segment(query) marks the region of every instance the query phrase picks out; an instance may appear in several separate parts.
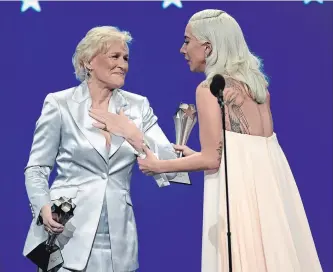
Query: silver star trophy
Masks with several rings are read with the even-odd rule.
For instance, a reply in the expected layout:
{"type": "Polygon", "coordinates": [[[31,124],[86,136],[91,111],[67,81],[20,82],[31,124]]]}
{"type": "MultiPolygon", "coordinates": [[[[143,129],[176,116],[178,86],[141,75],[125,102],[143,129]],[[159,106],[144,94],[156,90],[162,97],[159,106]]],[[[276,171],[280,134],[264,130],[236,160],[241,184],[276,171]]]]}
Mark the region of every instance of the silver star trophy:
{"type": "MultiPolygon", "coordinates": [[[[192,130],[197,121],[196,108],[194,104],[189,104],[181,103],[177,111],[173,117],[175,126],[176,138],[176,145],[186,145],[192,130]]],[[[190,185],[191,183],[187,172],[179,172],[175,178],[171,182],[186,184],[190,185]]],[[[177,151],[178,158],[182,158],[182,152],[177,151]]]]}
{"type": "MultiPolygon", "coordinates": [[[[55,268],[61,267],[64,261],[61,252],[59,248],[55,243],[56,239],[58,235],[53,233],[48,232],[48,239],[37,247],[26,256],[34,263],[44,272],[50,271],[55,268]]],[[[71,199],[65,197],[61,197],[53,202],[51,209],[52,213],[57,215],[57,221],[64,226],[73,216],[73,212],[76,206],[71,199]]]]}

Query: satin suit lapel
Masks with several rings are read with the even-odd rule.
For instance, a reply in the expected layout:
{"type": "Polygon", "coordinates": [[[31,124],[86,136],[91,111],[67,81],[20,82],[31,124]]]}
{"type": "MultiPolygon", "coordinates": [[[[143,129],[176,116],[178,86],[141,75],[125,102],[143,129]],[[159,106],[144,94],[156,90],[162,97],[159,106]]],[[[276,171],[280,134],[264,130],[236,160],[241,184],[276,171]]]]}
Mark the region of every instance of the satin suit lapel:
{"type": "MultiPolygon", "coordinates": [[[[115,90],[110,100],[109,105],[108,111],[115,114],[119,114],[119,110],[123,109],[124,114],[130,119],[132,119],[130,115],[130,107],[127,101],[120,92],[119,90],[115,90]]],[[[111,158],[120,147],[121,146],[125,139],[122,137],[112,134],[111,135],[111,147],[109,153],[109,158],[111,158]]]]}
{"type": "MultiPolygon", "coordinates": [[[[99,130],[92,125],[95,121],[94,119],[90,117],[88,112],[90,108],[92,103],[91,98],[87,84],[84,82],[75,89],[72,99],[68,100],[67,103],[71,114],[75,122],[80,130],[89,142],[94,148],[102,157],[107,165],[108,164],[109,158],[114,155],[124,141],[124,138],[111,134],[111,147],[109,151],[107,150],[106,145],[106,139],[99,130]]],[[[130,110],[129,106],[126,100],[119,92],[119,90],[114,90],[111,99],[110,99],[108,111],[112,113],[119,113],[120,108],[123,108],[125,114],[130,118],[129,114],[130,110]]]]}

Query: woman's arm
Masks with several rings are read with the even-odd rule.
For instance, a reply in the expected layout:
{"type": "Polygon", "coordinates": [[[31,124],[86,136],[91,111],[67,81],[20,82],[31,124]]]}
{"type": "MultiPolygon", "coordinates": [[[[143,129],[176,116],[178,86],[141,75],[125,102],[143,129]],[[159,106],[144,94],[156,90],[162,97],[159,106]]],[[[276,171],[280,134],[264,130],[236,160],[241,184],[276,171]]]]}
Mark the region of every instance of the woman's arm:
{"type": "Polygon", "coordinates": [[[50,204],[49,188],[48,181],[49,175],[54,165],[60,141],[61,117],[59,107],[57,102],[51,94],[46,96],[43,106],[41,115],[36,124],[29,160],[25,169],[25,184],[29,200],[37,219],[43,205],[50,204]]]}
{"type": "MultiPolygon", "coordinates": [[[[147,98],[144,98],[144,101],[142,109],[142,115],[143,125],[142,127],[144,142],[149,145],[150,148],[160,160],[168,160],[177,158],[176,153],[174,149],[157,122],[158,119],[153,110],[150,106],[150,104],[147,98]]],[[[169,172],[161,177],[160,175],[153,177],[157,180],[162,178],[166,183],[176,177],[176,173],[169,172]]],[[[140,150],[143,151],[143,145],[140,145],[140,150]]]]}
{"type": "MultiPolygon", "coordinates": [[[[177,157],[174,149],[157,122],[158,118],[154,113],[146,96],[143,101],[141,112],[142,120],[142,126],[141,130],[136,127],[133,123],[126,129],[124,133],[124,137],[133,147],[139,154],[144,152],[144,144],[147,144],[157,157],[157,158],[161,160],[165,160],[176,159],[177,157]]],[[[158,175],[154,175],[154,178],[160,186],[169,185],[169,181],[173,179],[178,174],[170,172],[168,173],[159,173],[158,175]]]]}
{"type": "Polygon", "coordinates": [[[222,126],[221,111],[216,98],[211,93],[209,87],[206,83],[202,83],[197,87],[196,94],[196,99],[201,147],[201,151],[190,156],[184,158],[168,160],[156,160],[154,163],[153,169],[150,168],[151,165],[149,157],[145,163],[145,160],[139,160],[141,169],[149,169],[154,172],[160,173],[175,172],[183,172],[207,170],[211,170],[219,168],[222,150],[222,126]]]}

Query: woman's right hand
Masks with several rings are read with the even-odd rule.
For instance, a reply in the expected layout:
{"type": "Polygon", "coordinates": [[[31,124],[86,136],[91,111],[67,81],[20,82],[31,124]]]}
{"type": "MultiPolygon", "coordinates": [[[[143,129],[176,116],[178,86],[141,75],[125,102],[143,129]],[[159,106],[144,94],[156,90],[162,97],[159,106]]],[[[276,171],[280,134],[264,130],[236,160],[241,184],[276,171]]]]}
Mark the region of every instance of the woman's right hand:
{"type": "Polygon", "coordinates": [[[60,234],[64,229],[64,226],[57,222],[58,218],[57,219],[57,214],[51,212],[51,206],[48,204],[47,204],[43,206],[41,210],[41,216],[43,220],[43,224],[46,231],[50,233],[60,234]]]}
{"type": "Polygon", "coordinates": [[[186,157],[194,154],[195,153],[197,152],[193,150],[192,149],[185,145],[177,145],[173,144],[173,148],[177,151],[182,152],[183,156],[186,157]]]}

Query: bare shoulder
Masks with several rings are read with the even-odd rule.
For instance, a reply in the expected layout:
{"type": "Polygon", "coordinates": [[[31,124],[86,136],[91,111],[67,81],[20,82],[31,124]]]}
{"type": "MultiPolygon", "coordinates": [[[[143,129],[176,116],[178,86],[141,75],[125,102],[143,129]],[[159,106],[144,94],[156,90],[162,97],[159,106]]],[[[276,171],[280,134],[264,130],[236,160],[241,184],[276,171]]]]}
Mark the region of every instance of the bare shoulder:
{"type": "Polygon", "coordinates": [[[271,96],[268,90],[266,92],[266,98],[267,104],[270,104],[271,98],[271,96]]]}
{"type": "Polygon", "coordinates": [[[208,80],[205,80],[203,81],[198,85],[197,90],[200,88],[201,89],[209,89],[210,87],[207,81],[208,80]]]}
{"type": "Polygon", "coordinates": [[[196,91],[196,96],[197,98],[205,96],[203,97],[213,97],[212,93],[211,95],[210,87],[207,81],[205,80],[203,81],[197,86],[196,91]]]}
{"type": "Polygon", "coordinates": [[[225,81],[226,83],[225,88],[223,92],[223,98],[224,102],[228,105],[232,104],[235,105],[242,105],[245,99],[245,95],[246,91],[244,87],[243,83],[240,82],[232,78],[226,76],[225,81]]]}
{"type": "MultiPolygon", "coordinates": [[[[229,77],[225,77],[225,89],[232,89],[241,91],[244,87],[243,87],[242,83],[233,78],[229,77]]],[[[197,87],[197,90],[208,89],[210,89],[210,86],[207,80],[203,80],[197,87]]]]}
{"type": "Polygon", "coordinates": [[[243,93],[244,89],[244,87],[242,83],[233,78],[229,77],[225,77],[225,90],[227,90],[239,93],[243,93]]]}

